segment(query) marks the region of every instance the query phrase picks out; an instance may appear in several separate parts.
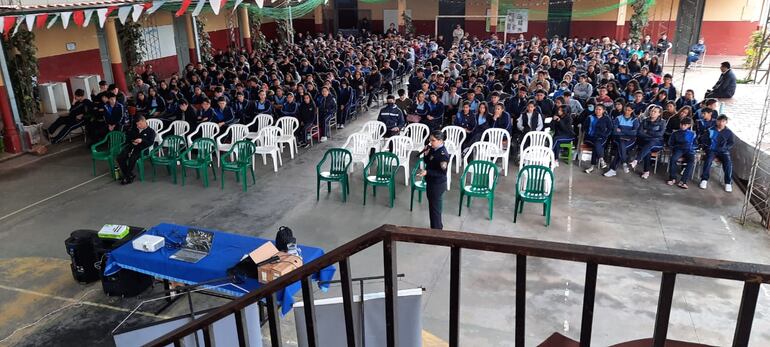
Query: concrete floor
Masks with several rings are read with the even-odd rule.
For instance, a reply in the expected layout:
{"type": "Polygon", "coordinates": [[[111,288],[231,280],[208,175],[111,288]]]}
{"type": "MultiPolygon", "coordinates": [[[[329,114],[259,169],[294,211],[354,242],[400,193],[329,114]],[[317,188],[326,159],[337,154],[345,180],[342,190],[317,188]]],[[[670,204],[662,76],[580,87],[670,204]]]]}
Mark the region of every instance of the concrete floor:
{"type": "MultiPolygon", "coordinates": [[[[223,192],[216,181],[208,190],[195,180],[184,187],[173,185],[163,172],[156,182],[137,183],[124,188],[106,176],[91,177],[89,153],[76,143],[66,145],[74,148],[41,158],[25,157],[0,163],[0,341],[0,345],[36,346],[111,345],[110,331],[142,300],[158,297],[159,288],[134,299],[107,298],[98,284],[83,286],[72,281],[63,241],[73,229],[98,229],[104,222],[151,226],[164,221],[272,238],[280,225],[292,227],[300,243],[321,247],[328,251],[384,223],[428,227],[426,202],[409,212],[409,189],[403,185],[403,174],[398,176],[396,207],[389,209],[385,193],[362,206],[360,167],[352,177],[350,201],[343,205],[337,186],[329,196],[322,192],[320,203],[314,200],[315,166],[326,148],[342,145],[346,136],[362,127],[363,119],[355,122],[327,143],[304,151],[293,161],[284,156],[284,166],[275,174],[271,166],[258,165],[257,184],[244,194],[229,175],[223,192]],[[40,320],[37,324],[3,340],[15,330],[40,320]],[[47,314],[79,300],[86,302],[71,306],[40,319],[47,314]]],[[[551,227],[545,228],[537,207],[528,206],[517,224],[512,223],[515,166],[498,184],[494,221],[486,218],[486,202],[477,200],[461,217],[457,217],[458,192],[456,186],[445,195],[444,227],[454,230],[770,264],[770,236],[761,228],[736,224],[743,198],[739,190],[727,195],[713,177],[708,191],[694,187],[686,191],[664,184],[665,167],[661,166],[659,174],[644,182],[637,175],[621,174],[614,178],[585,174],[577,167],[564,164],[556,169],[557,182],[551,227]]],[[[463,251],[461,345],[513,346],[515,257],[482,252],[463,251]]],[[[651,336],[661,274],[600,266],[593,334],[594,345],[600,346],[651,336]]],[[[539,259],[528,259],[527,345],[534,346],[555,331],[578,340],[585,270],[583,264],[539,259]]],[[[742,287],[741,283],[682,276],[677,279],[669,338],[715,345],[728,345],[731,340],[742,287]]],[[[446,341],[448,334],[449,250],[441,247],[399,244],[398,271],[406,274],[399,288],[425,287],[423,323],[426,332],[446,341]]],[[[753,327],[752,346],[770,346],[770,288],[763,285],[753,327]]],[[[374,247],[352,257],[353,276],[382,275],[381,247],[374,247]]],[[[292,314],[283,321],[284,340],[294,346],[292,314]]],[[[218,306],[223,301],[196,295],[196,308],[218,306]]],[[[181,302],[163,314],[170,316],[184,313],[187,306],[181,302]]],[[[159,319],[148,313],[131,320],[131,324],[159,319]]],[[[380,282],[366,287],[367,292],[382,291],[380,282]]],[[[160,305],[153,302],[139,312],[151,312],[160,305]]],[[[97,163],[99,173],[106,173],[106,165],[97,163]]]]}

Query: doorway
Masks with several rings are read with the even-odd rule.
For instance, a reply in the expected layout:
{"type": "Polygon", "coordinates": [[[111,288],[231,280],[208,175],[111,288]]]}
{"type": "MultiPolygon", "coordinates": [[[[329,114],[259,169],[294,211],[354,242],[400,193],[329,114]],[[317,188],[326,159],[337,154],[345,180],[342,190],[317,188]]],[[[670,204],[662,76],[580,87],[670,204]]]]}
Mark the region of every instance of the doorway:
{"type": "Polygon", "coordinates": [[[570,34],[570,26],[572,11],[572,1],[558,1],[550,0],[549,4],[546,36],[550,38],[556,35],[563,37],[568,37],[570,34]]]}

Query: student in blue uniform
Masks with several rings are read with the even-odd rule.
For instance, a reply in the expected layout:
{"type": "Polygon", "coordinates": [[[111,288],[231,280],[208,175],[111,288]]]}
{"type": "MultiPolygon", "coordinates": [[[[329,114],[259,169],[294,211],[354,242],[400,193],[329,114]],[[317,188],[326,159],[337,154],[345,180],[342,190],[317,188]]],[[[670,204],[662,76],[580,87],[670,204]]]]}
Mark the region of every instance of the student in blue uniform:
{"type": "Polygon", "coordinates": [[[429,207],[430,229],[443,229],[442,216],[442,197],[447,188],[447,172],[450,159],[450,155],[444,146],[445,134],[439,130],[434,130],[429,137],[429,145],[423,152],[426,169],[420,172],[419,175],[424,177],[426,185],[426,193],[429,207]]]}
{"type": "Polygon", "coordinates": [[[710,170],[712,162],[716,158],[721,162],[724,174],[725,188],[725,192],[732,192],[732,187],[731,183],[732,177],[732,170],[731,149],[734,144],[734,136],[731,130],[727,128],[728,117],[725,115],[719,115],[715,126],[708,130],[708,135],[705,139],[706,151],[701,178],[700,189],[706,189],[708,180],[710,176],[710,170]]]}
{"type": "Polygon", "coordinates": [[[477,120],[475,114],[471,111],[470,107],[470,103],[468,101],[464,101],[461,108],[460,112],[456,115],[454,120],[453,125],[463,128],[466,134],[466,138],[462,145],[463,149],[470,147],[474,141],[473,140],[473,135],[476,129],[477,125],[477,120]]]}
{"type": "Polygon", "coordinates": [[[668,144],[672,151],[672,155],[669,162],[669,179],[666,184],[673,185],[676,183],[676,178],[678,171],[677,162],[682,157],[686,166],[684,172],[678,182],[678,186],[683,189],[688,189],[687,182],[692,172],[695,160],[696,136],[695,132],[690,129],[692,122],[692,118],[683,118],[679,123],[679,130],[674,131],[669,137],[668,144]]]}
{"type": "Polygon", "coordinates": [[[595,106],[594,114],[590,115],[586,120],[583,126],[585,130],[584,143],[590,144],[592,147],[591,165],[584,171],[589,174],[595,170],[597,163],[602,170],[607,166],[603,159],[605,146],[608,139],[612,132],[612,120],[605,113],[605,106],[600,103],[595,106]]]}
{"type": "Polygon", "coordinates": [[[384,137],[388,138],[395,135],[398,135],[405,124],[405,118],[403,113],[400,108],[397,107],[395,103],[395,97],[392,95],[388,95],[386,99],[386,106],[380,110],[377,120],[384,123],[387,129],[384,137]]]}
{"type": "Polygon", "coordinates": [[[76,89],[74,96],[74,101],[71,107],[70,107],[68,115],[59,117],[48,127],[47,132],[51,135],[55,133],[59,128],[63,127],[64,128],[55,135],[51,137],[51,143],[55,144],[59,142],[63,139],[73,130],[83,126],[86,121],[86,116],[91,112],[92,106],[91,100],[86,98],[84,90],[80,89],[76,89]]]}
{"type": "Polygon", "coordinates": [[[553,149],[555,158],[557,158],[555,166],[558,166],[560,150],[560,145],[564,143],[572,143],[575,137],[575,134],[573,130],[573,122],[572,115],[568,112],[569,108],[563,104],[557,108],[550,124],[550,127],[554,132],[553,140],[554,139],[553,149]]]}
{"type": "Polygon", "coordinates": [[[628,150],[632,148],[636,143],[636,139],[640,124],[634,113],[634,107],[629,104],[624,106],[622,115],[617,117],[613,121],[613,137],[616,155],[610,165],[610,170],[604,173],[604,177],[611,177],[616,176],[616,170],[621,162],[625,172],[628,173],[630,171],[627,166],[628,154],[628,150]]]}
{"type": "Polygon", "coordinates": [[[651,153],[662,149],[663,145],[663,136],[665,132],[666,125],[666,121],[661,118],[661,108],[656,105],[650,105],[646,111],[647,115],[641,122],[639,131],[637,137],[637,141],[639,150],[635,159],[631,163],[632,170],[635,168],[639,160],[643,160],[643,172],[641,176],[642,179],[648,179],[650,174],[650,167],[652,162],[651,153]]]}

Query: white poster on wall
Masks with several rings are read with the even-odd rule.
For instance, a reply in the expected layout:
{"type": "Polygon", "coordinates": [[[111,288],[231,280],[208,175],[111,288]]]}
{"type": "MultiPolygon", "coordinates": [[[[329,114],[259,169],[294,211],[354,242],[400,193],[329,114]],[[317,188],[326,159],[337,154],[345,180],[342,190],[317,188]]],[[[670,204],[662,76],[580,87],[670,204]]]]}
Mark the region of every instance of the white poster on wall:
{"type": "Polygon", "coordinates": [[[523,33],[528,31],[528,9],[509,9],[507,12],[507,16],[506,33],[523,33]]]}

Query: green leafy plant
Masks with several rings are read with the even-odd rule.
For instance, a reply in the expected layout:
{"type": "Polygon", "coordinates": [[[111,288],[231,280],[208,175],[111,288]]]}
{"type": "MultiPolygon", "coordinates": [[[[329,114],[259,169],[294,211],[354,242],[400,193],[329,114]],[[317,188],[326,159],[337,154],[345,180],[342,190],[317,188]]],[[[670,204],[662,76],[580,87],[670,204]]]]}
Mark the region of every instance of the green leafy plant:
{"type": "Polygon", "coordinates": [[[286,43],[290,43],[289,38],[291,34],[290,31],[291,30],[288,24],[288,21],[284,19],[276,19],[277,33],[280,42],[286,43]]]}
{"type": "Polygon", "coordinates": [[[643,29],[647,26],[649,19],[648,15],[649,9],[655,2],[654,0],[635,0],[632,5],[634,12],[630,19],[630,28],[629,37],[635,42],[640,42],[643,35],[643,29]]]}
{"type": "Polygon", "coordinates": [[[408,38],[414,37],[416,31],[412,18],[408,15],[406,11],[402,12],[402,17],[404,21],[405,35],[408,38]]]}
{"type": "Polygon", "coordinates": [[[7,59],[8,71],[11,80],[15,98],[22,122],[26,125],[30,125],[35,123],[35,117],[39,111],[39,104],[35,94],[37,85],[37,77],[39,73],[36,55],[37,49],[35,45],[35,34],[22,26],[15,35],[6,35],[4,47],[7,59]]]}
{"type": "MultiPolygon", "coordinates": [[[[748,43],[745,47],[745,52],[746,56],[744,62],[744,66],[749,69],[753,69],[758,62],[761,58],[759,55],[761,46],[762,48],[763,42],[768,42],[768,38],[763,38],[763,32],[760,30],[753,32],[750,37],[748,43]]],[[[765,48],[764,54],[770,53],[770,48],[765,48]]]]}
{"type": "Polygon", "coordinates": [[[249,14],[249,19],[251,32],[252,46],[254,50],[261,51],[267,49],[267,41],[265,35],[261,32],[262,18],[259,14],[249,14]]]}
{"type": "Polygon", "coordinates": [[[125,59],[126,68],[125,73],[126,80],[132,82],[137,75],[137,71],[143,64],[145,41],[141,31],[142,27],[141,24],[132,21],[124,24],[118,25],[117,31],[123,55],[125,59]]]}
{"type": "Polygon", "coordinates": [[[205,62],[209,62],[213,61],[213,49],[211,43],[210,37],[206,29],[206,19],[201,16],[197,16],[195,21],[196,23],[198,34],[199,46],[201,59],[205,62]]]}

